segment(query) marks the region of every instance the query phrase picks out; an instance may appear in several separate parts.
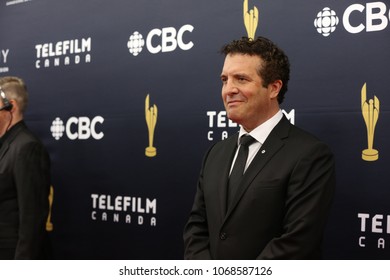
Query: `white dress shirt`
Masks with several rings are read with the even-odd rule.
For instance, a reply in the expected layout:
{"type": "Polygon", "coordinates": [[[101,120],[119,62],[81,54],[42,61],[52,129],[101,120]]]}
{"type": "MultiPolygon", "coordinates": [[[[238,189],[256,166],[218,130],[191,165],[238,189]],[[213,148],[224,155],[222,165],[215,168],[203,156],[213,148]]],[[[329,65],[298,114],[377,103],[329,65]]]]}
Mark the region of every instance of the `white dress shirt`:
{"type": "MultiPolygon", "coordinates": [[[[237,146],[238,146],[235,155],[234,159],[231,166],[230,172],[231,172],[235,162],[238,154],[240,137],[246,134],[248,134],[253,137],[257,141],[249,146],[248,156],[246,164],[244,171],[245,172],[248,167],[263,144],[270,133],[283,117],[283,113],[280,109],[275,115],[265,122],[257,127],[249,133],[241,126],[240,128],[237,146]]],[[[261,152],[265,153],[267,151],[263,150],[261,152]]]]}

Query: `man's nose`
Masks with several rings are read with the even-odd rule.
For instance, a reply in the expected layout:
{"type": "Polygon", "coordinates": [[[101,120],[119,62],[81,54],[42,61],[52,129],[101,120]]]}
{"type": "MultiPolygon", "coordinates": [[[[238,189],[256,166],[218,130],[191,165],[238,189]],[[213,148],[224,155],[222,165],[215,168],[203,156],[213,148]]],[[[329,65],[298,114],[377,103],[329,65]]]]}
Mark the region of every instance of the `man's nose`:
{"type": "Polygon", "coordinates": [[[225,93],[229,95],[237,94],[239,92],[238,88],[234,82],[235,81],[229,80],[227,80],[224,88],[225,93]]]}

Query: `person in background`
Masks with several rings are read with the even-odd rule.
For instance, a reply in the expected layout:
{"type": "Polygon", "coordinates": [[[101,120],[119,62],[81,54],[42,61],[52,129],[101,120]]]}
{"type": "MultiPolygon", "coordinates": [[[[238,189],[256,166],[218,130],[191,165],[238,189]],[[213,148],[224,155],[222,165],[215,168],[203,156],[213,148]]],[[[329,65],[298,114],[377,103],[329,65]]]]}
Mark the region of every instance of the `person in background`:
{"type": "Polygon", "coordinates": [[[50,187],[50,161],[48,153],[40,140],[33,135],[26,125],[23,118],[28,104],[28,94],[26,86],[22,79],[15,77],[1,77],[0,82],[0,259],[44,259],[48,257],[48,241],[45,227],[49,209],[49,203],[48,199],[50,187]]]}
{"type": "Polygon", "coordinates": [[[205,155],[200,174],[193,206],[187,223],[184,230],[185,259],[320,259],[323,234],[335,189],[335,167],[334,158],[328,146],[315,137],[290,123],[279,108],[285,95],[289,78],[290,66],[288,58],[283,51],[267,38],[261,37],[250,39],[244,37],[224,46],[222,52],[225,56],[221,77],[222,83],[222,97],[228,118],[240,125],[240,132],[213,145],[205,155]]]}

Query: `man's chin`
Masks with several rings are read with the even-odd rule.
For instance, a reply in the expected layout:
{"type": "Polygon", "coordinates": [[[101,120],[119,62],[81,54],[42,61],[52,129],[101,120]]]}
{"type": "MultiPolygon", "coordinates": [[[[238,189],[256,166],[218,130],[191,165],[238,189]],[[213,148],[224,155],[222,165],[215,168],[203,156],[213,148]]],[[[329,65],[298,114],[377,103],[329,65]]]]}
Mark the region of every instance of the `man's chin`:
{"type": "Polygon", "coordinates": [[[227,112],[227,115],[228,119],[235,123],[241,124],[240,123],[240,118],[236,115],[232,113],[227,112]]]}

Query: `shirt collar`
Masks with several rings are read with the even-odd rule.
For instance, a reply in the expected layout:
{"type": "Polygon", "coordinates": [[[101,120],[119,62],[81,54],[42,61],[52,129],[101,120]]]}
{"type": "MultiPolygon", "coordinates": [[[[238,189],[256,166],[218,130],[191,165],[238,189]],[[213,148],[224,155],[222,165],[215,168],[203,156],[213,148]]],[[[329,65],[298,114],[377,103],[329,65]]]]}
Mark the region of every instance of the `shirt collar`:
{"type": "MultiPolygon", "coordinates": [[[[281,110],[279,110],[275,115],[254,129],[250,132],[249,135],[256,139],[262,145],[265,141],[268,136],[273,129],[279,122],[282,118],[283,114],[281,110]]],[[[241,136],[248,133],[242,126],[240,128],[238,140],[238,144],[239,144],[239,140],[241,136]]]]}

